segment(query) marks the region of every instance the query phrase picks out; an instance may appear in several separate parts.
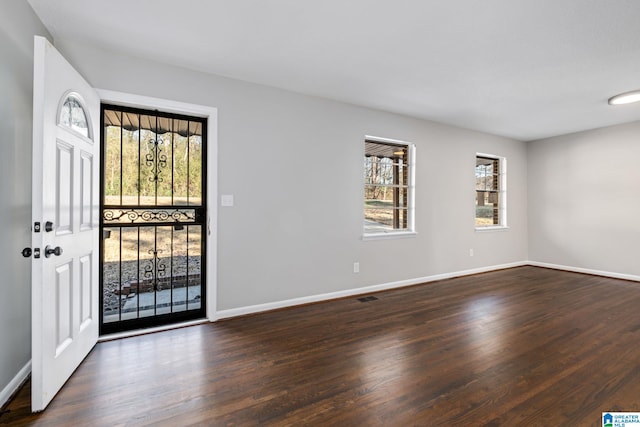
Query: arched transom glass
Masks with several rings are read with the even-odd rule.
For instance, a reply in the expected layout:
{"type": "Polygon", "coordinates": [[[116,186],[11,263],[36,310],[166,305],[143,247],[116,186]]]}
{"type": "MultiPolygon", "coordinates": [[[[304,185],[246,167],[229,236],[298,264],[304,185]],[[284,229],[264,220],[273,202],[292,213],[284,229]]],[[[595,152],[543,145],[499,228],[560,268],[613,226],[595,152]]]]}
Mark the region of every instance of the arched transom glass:
{"type": "Polygon", "coordinates": [[[69,128],[87,138],[91,138],[91,133],[89,127],[89,123],[88,116],[84,108],[80,99],[75,94],[68,94],[61,106],[59,117],[58,124],[69,128]]]}

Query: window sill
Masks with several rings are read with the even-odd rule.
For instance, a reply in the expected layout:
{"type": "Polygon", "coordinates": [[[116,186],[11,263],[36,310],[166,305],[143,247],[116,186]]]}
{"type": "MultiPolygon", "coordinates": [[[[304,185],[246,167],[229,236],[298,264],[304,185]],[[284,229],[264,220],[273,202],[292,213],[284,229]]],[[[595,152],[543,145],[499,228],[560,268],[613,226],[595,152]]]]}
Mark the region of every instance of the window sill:
{"type": "Polygon", "coordinates": [[[379,233],[363,234],[362,239],[363,241],[376,240],[398,239],[405,238],[411,238],[417,236],[417,232],[413,231],[405,231],[403,232],[393,232],[379,233]]]}
{"type": "Polygon", "coordinates": [[[477,232],[493,232],[508,231],[510,227],[506,226],[488,226],[484,227],[476,227],[475,230],[477,232]]]}

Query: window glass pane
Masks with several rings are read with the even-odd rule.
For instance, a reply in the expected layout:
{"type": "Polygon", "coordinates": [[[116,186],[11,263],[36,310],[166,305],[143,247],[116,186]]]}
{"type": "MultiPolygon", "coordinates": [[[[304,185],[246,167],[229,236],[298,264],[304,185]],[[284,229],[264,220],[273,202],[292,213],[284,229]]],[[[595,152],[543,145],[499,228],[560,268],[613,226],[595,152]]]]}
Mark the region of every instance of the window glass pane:
{"type": "Polygon", "coordinates": [[[61,108],[59,116],[59,125],[67,127],[85,137],[90,138],[90,132],[89,132],[87,115],[79,99],[73,95],[68,95],[61,108]]]}
{"type": "Polygon", "coordinates": [[[371,231],[375,231],[378,229],[385,229],[391,230],[393,222],[393,209],[386,208],[380,208],[378,209],[365,209],[365,229],[371,231]]]}
{"type": "Polygon", "coordinates": [[[477,156],[475,169],[476,189],[476,198],[475,203],[476,207],[475,222],[475,226],[485,226],[498,225],[502,224],[502,219],[500,216],[500,206],[501,202],[500,195],[502,190],[500,180],[500,159],[487,157],[477,156]]]}
{"type": "Polygon", "coordinates": [[[478,191],[476,199],[476,220],[475,222],[477,226],[496,225],[500,224],[499,217],[498,201],[499,197],[498,193],[492,192],[484,192],[478,191]]]}
{"type": "Polygon", "coordinates": [[[364,170],[364,227],[365,233],[387,232],[397,230],[406,230],[409,226],[408,214],[409,210],[409,146],[395,143],[388,143],[366,140],[365,145],[364,170]]]}
{"type": "Polygon", "coordinates": [[[406,225],[408,218],[408,210],[403,208],[398,209],[388,208],[365,208],[365,232],[387,231],[391,231],[399,229],[406,229],[406,225]]]}
{"type": "Polygon", "coordinates": [[[476,178],[476,190],[489,190],[498,191],[498,160],[480,157],[477,157],[475,174],[476,178]]]}

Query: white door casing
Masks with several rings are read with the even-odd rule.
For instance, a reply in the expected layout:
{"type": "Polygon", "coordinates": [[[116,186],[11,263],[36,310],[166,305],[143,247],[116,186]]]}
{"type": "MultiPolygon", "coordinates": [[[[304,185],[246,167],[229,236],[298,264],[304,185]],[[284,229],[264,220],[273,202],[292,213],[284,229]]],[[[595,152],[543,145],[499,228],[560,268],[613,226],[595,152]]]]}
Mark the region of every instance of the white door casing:
{"type": "Polygon", "coordinates": [[[32,258],[32,409],[35,413],[45,408],[97,342],[99,322],[98,268],[99,158],[100,154],[99,131],[99,98],[96,92],[45,38],[36,36],[34,42],[34,73],[32,223],[40,222],[40,232],[32,231],[32,248],[40,248],[40,258],[32,258]],[[87,116],[88,138],[71,127],[59,124],[59,115],[65,100],[70,95],[82,105],[87,116]],[[46,256],[46,249],[60,247],[63,253],[46,256]],[[46,231],[46,222],[53,223],[52,231],[46,231]]]}

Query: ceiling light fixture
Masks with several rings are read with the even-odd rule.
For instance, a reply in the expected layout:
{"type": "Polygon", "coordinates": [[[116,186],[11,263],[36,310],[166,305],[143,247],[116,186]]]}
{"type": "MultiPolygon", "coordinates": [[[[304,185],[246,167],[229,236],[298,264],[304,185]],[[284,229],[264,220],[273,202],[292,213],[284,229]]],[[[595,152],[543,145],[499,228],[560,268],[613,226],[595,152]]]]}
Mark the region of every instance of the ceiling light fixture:
{"type": "Polygon", "coordinates": [[[613,105],[619,105],[632,103],[640,101],[640,89],[616,95],[608,99],[608,104],[613,105]]]}

